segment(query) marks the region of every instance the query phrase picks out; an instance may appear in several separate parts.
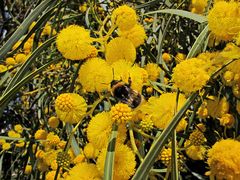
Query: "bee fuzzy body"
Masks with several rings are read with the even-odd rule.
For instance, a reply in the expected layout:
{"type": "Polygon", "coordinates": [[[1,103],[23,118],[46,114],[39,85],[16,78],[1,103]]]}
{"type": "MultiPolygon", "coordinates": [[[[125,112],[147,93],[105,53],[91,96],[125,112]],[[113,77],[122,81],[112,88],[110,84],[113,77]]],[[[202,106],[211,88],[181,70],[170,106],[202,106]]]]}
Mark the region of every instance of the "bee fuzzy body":
{"type": "Polygon", "coordinates": [[[132,108],[135,108],[141,104],[142,100],[142,95],[138,92],[132,89],[131,90],[130,84],[128,84],[122,81],[118,81],[114,80],[111,84],[112,92],[112,96],[118,101],[127,104],[132,108]]]}

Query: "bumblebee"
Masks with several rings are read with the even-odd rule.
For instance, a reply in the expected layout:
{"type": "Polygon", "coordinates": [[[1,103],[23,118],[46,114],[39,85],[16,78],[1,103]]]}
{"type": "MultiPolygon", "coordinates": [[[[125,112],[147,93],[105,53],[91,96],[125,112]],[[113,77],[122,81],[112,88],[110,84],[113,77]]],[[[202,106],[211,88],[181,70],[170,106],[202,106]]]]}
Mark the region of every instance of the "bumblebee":
{"type": "Polygon", "coordinates": [[[113,80],[111,83],[111,87],[112,89],[111,93],[114,98],[118,101],[129,105],[131,108],[135,108],[141,104],[142,100],[143,99],[141,94],[138,92],[132,89],[131,88],[131,82],[129,79],[129,84],[126,83],[122,81],[113,80]]]}

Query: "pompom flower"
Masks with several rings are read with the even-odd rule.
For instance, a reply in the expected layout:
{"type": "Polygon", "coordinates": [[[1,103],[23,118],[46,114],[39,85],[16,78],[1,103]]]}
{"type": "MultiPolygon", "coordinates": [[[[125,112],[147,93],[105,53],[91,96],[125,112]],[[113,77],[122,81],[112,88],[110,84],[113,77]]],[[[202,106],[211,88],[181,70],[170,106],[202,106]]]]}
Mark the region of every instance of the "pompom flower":
{"type": "Polygon", "coordinates": [[[240,142],[232,139],[226,139],[215,143],[212,148],[208,151],[208,159],[207,163],[209,164],[210,168],[210,173],[211,175],[216,177],[216,179],[227,179],[236,180],[240,179],[240,155],[239,157],[240,151],[240,142]]]}
{"type": "Polygon", "coordinates": [[[132,116],[133,116],[132,110],[127,104],[119,103],[117,104],[111,108],[111,109],[110,113],[113,121],[116,122],[120,124],[124,124],[131,120],[132,120],[132,116]]]}
{"type": "MultiPolygon", "coordinates": [[[[164,129],[173,117],[174,115],[174,111],[176,107],[176,98],[177,94],[175,93],[166,93],[164,94],[163,94],[159,97],[150,97],[147,103],[144,104],[139,107],[140,111],[146,116],[146,115],[151,116],[151,120],[152,119],[155,126],[159,128],[164,129]]],[[[178,104],[178,111],[183,106],[186,100],[184,96],[181,94],[179,95],[178,104]]],[[[185,120],[183,118],[180,122],[179,127],[178,125],[176,131],[183,131],[187,124],[185,120]]]]}
{"type": "Polygon", "coordinates": [[[59,119],[57,117],[53,116],[48,119],[48,123],[51,128],[57,128],[59,124],[59,119]]]}
{"type": "Polygon", "coordinates": [[[147,37],[143,26],[139,24],[136,24],[134,27],[125,31],[119,31],[119,36],[122,37],[129,39],[133,44],[135,47],[139,47],[140,45],[144,44],[144,41],[147,37]]]}
{"type": "Polygon", "coordinates": [[[123,59],[132,63],[133,64],[136,58],[136,50],[132,42],[128,39],[122,37],[118,37],[113,39],[106,45],[106,55],[105,53],[106,61],[110,64],[111,64],[116,61],[123,59]]]}
{"type": "Polygon", "coordinates": [[[240,17],[239,4],[240,3],[231,1],[232,2],[219,1],[221,2],[216,2],[213,7],[209,12],[208,16],[208,20],[209,28],[218,39],[223,40],[232,40],[237,34],[240,30],[240,17]]]}
{"type": "Polygon", "coordinates": [[[191,59],[190,59],[183,61],[174,68],[173,71],[172,79],[175,84],[178,88],[186,93],[190,93],[199,90],[206,84],[210,77],[203,67],[204,65],[199,59],[193,58],[191,59]]]}
{"type": "Polygon", "coordinates": [[[92,164],[84,162],[83,163],[79,163],[72,168],[69,172],[69,174],[66,178],[66,180],[97,180],[101,180],[101,177],[99,172],[95,164],[92,164]]]}
{"type": "Polygon", "coordinates": [[[90,36],[90,32],[85,29],[84,28],[77,25],[71,25],[66,28],[60,31],[58,35],[56,40],[57,48],[65,58],[72,60],[82,60],[93,56],[96,55],[97,51],[95,47],[91,45],[91,44],[93,40],[90,36]]]}
{"type": "Polygon", "coordinates": [[[98,91],[96,92],[101,92],[105,90],[109,90],[110,88],[110,84],[113,79],[112,75],[113,77],[112,69],[103,59],[97,58],[94,58],[90,59],[83,64],[80,69],[78,79],[81,84],[86,91],[89,92],[93,92],[98,91]]]}
{"type": "Polygon", "coordinates": [[[126,5],[121,5],[123,6],[120,6],[113,11],[111,18],[112,23],[117,25],[118,26],[120,30],[127,30],[133,28],[136,23],[137,25],[137,16],[135,10],[130,7],[126,5]]]}
{"type": "Polygon", "coordinates": [[[229,102],[228,102],[226,97],[224,97],[220,99],[218,97],[214,96],[209,96],[208,100],[206,101],[207,103],[207,105],[206,105],[208,113],[211,117],[216,118],[222,117],[224,114],[228,113],[229,109],[229,102]]]}
{"type": "Polygon", "coordinates": [[[189,146],[191,143],[191,141],[187,140],[184,144],[185,148],[186,147],[185,151],[188,157],[194,160],[204,160],[205,154],[207,151],[207,149],[203,146],[197,146],[193,145],[189,146]]]}
{"type": "Polygon", "coordinates": [[[59,118],[61,121],[71,123],[71,124],[78,123],[87,111],[87,105],[83,97],[75,93],[63,93],[65,94],[60,94],[57,98],[55,102],[55,107],[56,113],[59,118]]]}
{"type": "Polygon", "coordinates": [[[159,77],[161,69],[159,67],[156,63],[148,63],[145,68],[146,72],[147,70],[148,75],[148,79],[153,80],[151,81],[156,81],[159,77]]]}
{"type": "MultiPolygon", "coordinates": [[[[136,165],[135,156],[131,149],[127,146],[119,143],[116,143],[115,151],[114,164],[114,170],[113,179],[116,180],[127,180],[134,174],[136,165]]],[[[105,147],[101,152],[97,160],[97,167],[101,174],[102,176],[104,172],[104,167],[106,156],[107,150],[105,147]]]]}

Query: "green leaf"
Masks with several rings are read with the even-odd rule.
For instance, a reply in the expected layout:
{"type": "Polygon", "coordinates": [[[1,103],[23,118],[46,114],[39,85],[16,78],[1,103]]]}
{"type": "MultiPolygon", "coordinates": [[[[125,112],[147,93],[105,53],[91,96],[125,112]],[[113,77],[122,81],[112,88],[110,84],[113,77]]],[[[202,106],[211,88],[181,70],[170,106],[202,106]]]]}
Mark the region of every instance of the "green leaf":
{"type": "Polygon", "coordinates": [[[187,100],[184,105],[176,114],[168,125],[161,134],[162,135],[157,136],[155,141],[153,143],[143,162],[141,163],[134,176],[132,179],[133,180],[145,179],[147,177],[150,170],[152,166],[159,154],[161,150],[171,135],[173,131],[176,127],[187,110],[196,98],[198,95],[197,93],[193,93],[187,100]]]}
{"type": "Polygon", "coordinates": [[[187,11],[175,9],[162,9],[164,10],[159,10],[146,13],[143,15],[148,15],[157,13],[172,14],[183,17],[191,19],[200,23],[203,23],[207,21],[207,18],[204,16],[193,13],[187,11]]]}
{"type": "Polygon", "coordinates": [[[187,56],[187,59],[190,58],[194,57],[199,53],[201,52],[204,46],[204,45],[209,33],[209,31],[208,24],[202,31],[197,38],[194,43],[187,56]]]}
{"type": "Polygon", "coordinates": [[[56,36],[53,37],[49,39],[36,49],[22,65],[15,75],[14,76],[8,85],[3,94],[3,95],[7,93],[11,88],[25,76],[29,70],[30,66],[35,62],[37,57],[39,56],[41,52],[49,47],[55,40],[56,36]]]}
{"type": "Polygon", "coordinates": [[[56,3],[56,0],[45,0],[34,9],[27,17],[18,28],[15,32],[8,40],[0,49],[0,59],[3,59],[5,55],[9,52],[14,44],[27,32],[28,28],[34,20],[36,20],[40,14],[44,12],[44,10],[48,8],[50,6],[56,3]]]}
{"type": "Polygon", "coordinates": [[[0,161],[0,179],[4,178],[2,176],[2,170],[3,164],[4,152],[1,156],[0,161]]]}
{"type": "Polygon", "coordinates": [[[116,142],[117,134],[118,127],[116,123],[114,123],[112,128],[112,132],[110,138],[108,146],[107,151],[105,162],[104,169],[104,175],[103,179],[106,180],[112,180],[113,178],[114,161],[115,150],[115,146],[116,142]]]}
{"type": "Polygon", "coordinates": [[[50,65],[57,62],[61,58],[53,60],[52,60],[48,62],[44,65],[38,69],[31,73],[29,75],[22,79],[8,91],[2,96],[1,95],[0,102],[0,107],[1,107],[0,109],[3,110],[8,102],[9,102],[14,95],[18,92],[20,88],[28,82],[34,77],[40,73],[50,65]]]}

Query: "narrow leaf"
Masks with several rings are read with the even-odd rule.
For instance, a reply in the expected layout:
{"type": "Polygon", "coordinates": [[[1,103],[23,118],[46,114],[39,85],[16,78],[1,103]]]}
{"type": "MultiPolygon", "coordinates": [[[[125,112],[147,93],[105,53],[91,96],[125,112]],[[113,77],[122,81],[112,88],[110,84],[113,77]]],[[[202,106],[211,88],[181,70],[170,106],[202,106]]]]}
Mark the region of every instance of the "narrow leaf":
{"type": "Polygon", "coordinates": [[[106,157],[105,161],[104,170],[104,175],[103,179],[106,180],[112,180],[113,178],[114,161],[115,149],[115,147],[117,135],[118,126],[114,123],[112,128],[112,132],[110,138],[109,144],[108,145],[106,157]]]}
{"type": "Polygon", "coordinates": [[[187,59],[190,58],[194,57],[199,53],[201,52],[204,46],[205,41],[208,36],[209,32],[208,24],[202,31],[197,38],[194,43],[192,47],[187,56],[187,59]]]}
{"type": "Polygon", "coordinates": [[[158,13],[163,13],[172,14],[183,17],[191,19],[200,23],[206,22],[207,20],[208,19],[204,16],[193,13],[187,11],[175,9],[162,9],[164,10],[159,10],[146,13],[143,15],[148,15],[158,13]]]}

